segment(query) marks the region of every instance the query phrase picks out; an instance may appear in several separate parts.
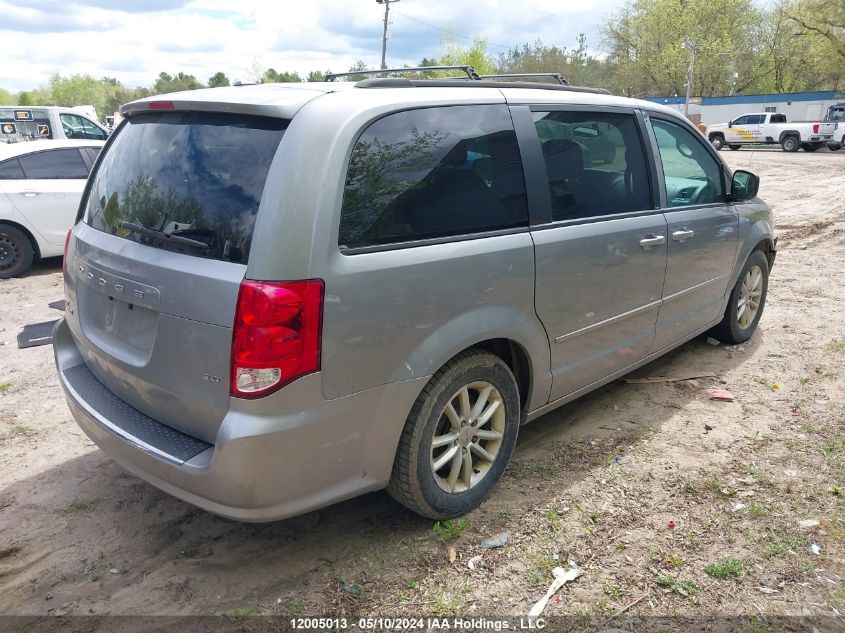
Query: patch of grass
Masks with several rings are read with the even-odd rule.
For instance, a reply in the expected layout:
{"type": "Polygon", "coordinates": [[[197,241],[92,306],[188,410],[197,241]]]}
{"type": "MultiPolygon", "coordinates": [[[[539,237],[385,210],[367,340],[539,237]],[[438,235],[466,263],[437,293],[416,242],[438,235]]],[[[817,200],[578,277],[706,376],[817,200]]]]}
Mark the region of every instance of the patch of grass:
{"type": "Polygon", "coordinates": [[[260,608],[256,605],[251,605],[246,607],[233,609],[229,610],[226,615],[230,620],[237,622],[241,621],[248,617],[257,615],[261,613],[260,608]]]}
{"type": "Polygon", "coordinates": [[[758,467],[755,463],[745,464],[744,468],[745,472],[754,478],[759,484],[769,487],[774,487],[775,482],[758,467]]]}
{"type": "Polygon", "coordinates": [[[806,538],[796,534],[780,534],[770,533],[767,537],[768,546],[767,551],[768,556],[774,558],[785,558],[799,550],[806,545],[806,538]]]}
{"type": "Polygon", "coordinates": [[[445,591],[440,590],[435,595],[432,601],[429,602],[428,606],[434,615],[441,616],[455,615],[464,611],[464,597],[460,594],[456,594],[449,598],[445,591]]]}
{"type": "Polygon", "coordinates": [[[0,382],[0,393],[4,393],[5,392],[11,387],[12,383],[10,382],[0,382]]]}
{"type": "Polygon", "coordinates": [[[828,343],[825,349],[831,353],[840,353],[845,351],[845,340],[835,338],[828,343]]]}
{"type": "Polygon", "coordinates": [[[23,425],[13,425],[6,434],[6,438],[17,437],[27,437],[35,435],[36,431],[30,427],[23,425]]]}
{"type": "Polygon", "coordinates": [[[768,517],[771,513],[769,509],[766,505],[757,502],[751,504],[749,508],[749,517],[752,519],[760,519],[768,517]]]}
{"type": "Polygon", "coordinates": [[[613,585],[606,583],[603,587],[603,593],[608,596],[615,599],[620,597],[622,595],[622,591],[617,585],[613,585]]]}
{"type": "Polygon", "coordinates": [[[725,485],[719,476],[715,473],[708,471],[704,473],[706,477],[704,484],[704,488],[714,496],[719,498],[728,499],[736,494],[735,490],[725,485]]]}
{"type": "Polygon", "coordinates": [[[844,488],[838,485],[835,485],[831,486],[830,491],[834,496],[841,496],[845,495],[845,490],[844,488]]]}
{"type": "Polygon", "coordinates": [[[448,541],[456,539],[468,529],[470,524],[469,519],[468,518],[450,519],[442,521],[437,521],[433,527],[432,532],[441,537],[444,541],[448,541]]]}
{"type": "Polygon", "coordinates": [[[70,503],[67,507],[67,511],[72,511],[72,512],[88,510],[98,506],[102,501],[102,497],[95,497],[93,498],[79,498],[70,503]]]}
{"type": "Polygon", "coordinates": [[[698,584],[691,580],[677,580],[669,574],[663,573],[658,573],[655,579],[656,583],[660,586],[670,590],[670,591],[689,598],[695,595],[700,589],[698,584]]]}
{"type": "Polygon", "coordinates": [[[674,553],[666,557],[665,564],[668,566],[677,568],[682,566],[685,564],[685,560],[680,554],[674,553]]]}
{"type": "Polygon", "coordinates": [[[286,607],[286,611],[289,616],[296,616],[301,614],[305,612],[306,607],[306,603],[301,600],[295,600],[287,603],[286,607]]]}
{"type": "Polygon", "coordinates": [[[553,577],[552,570],[560,564],[559,560],[548,554],[540,552],[530,557],[530,566],[528,572],[537,585],[547,585],[553,577]]]}
{"type": "Polygon", "coordinates": [[[718,562],[706,566],[704,570],[709,576],[718,579],[726,579],[740,576],[743,572],[743,562],[737,559],[728,557],[723,559],[718,562]]]}
{"type": "Polygon", "coordinates": [[[548,508],[542,512],[543,517],[552,525],[557,525],[560,521],[560,516],[558,512],[555,508],[548,508]]]}
{"type": "Polygon", "coordinates": [[[780,389],[780,385],[778,383],[774,383],[770,382],[766,379],[761,377],[754,377],[753,380],[756,383],[766,387],[772,391],[776,391],[780,389]]]}
{"type": "Polygon", "coordinates": [[[811,378],[808,376],[804,376],[799,379],[799,383],[802,385],[806,385],[811,382],[811,378]]]}
{"type": "Polygon", "coordinates": [[[98,582],[101,578],[101,577],[100,573],[96,570],[91,570],[87,575],[89,581],[94,582],[98,582]]]}

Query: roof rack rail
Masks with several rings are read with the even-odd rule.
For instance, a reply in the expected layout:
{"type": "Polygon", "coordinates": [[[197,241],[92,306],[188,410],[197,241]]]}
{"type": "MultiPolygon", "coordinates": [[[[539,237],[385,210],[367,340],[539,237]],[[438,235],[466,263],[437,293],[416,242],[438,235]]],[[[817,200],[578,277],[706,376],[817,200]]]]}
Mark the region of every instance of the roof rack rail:
{"type": "Polygon", "coordinates": [[[549,72],[547,73],[509,73],[497,74],[479,75],[480,79],[488,79],[499,80],[503,79],[540,78],[551,78],[561,85],[571,85],[560,73],[549,72]]]}
{"type": "Polygon", "coordinates": [[[493,88],[508,89],[515,88],[566,91],[609,95],[613,93],[605,89],[575,86],[544,82],[524,81],[511,81],[471,80],[463,78],[445,78],[430,80],[411,80],[404,78],[395,77],[393,78],[378,78],[362,80],[356,83],[354,87],[364,89],[396,88],[435,87],[493,88]]]}
{"type": "Polygon", "coordinates": [[[443,66],[430,66],[368,70],[352,71],[340,73],[328,73],[325,77],[326,81],[331,82],[340,77],[347,77],[351,76],[409,72],[421,72],[451,70],[459,70],[466,73],[468,79],[479,81],[480,77],[473,67],[469,65],[445,65],[443,66]]]}

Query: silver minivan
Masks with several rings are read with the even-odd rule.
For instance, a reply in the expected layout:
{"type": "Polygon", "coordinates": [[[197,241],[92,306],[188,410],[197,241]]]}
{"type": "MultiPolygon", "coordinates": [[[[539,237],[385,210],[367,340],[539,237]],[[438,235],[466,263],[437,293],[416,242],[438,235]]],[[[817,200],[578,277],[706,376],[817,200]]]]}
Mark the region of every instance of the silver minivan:
{"type": "Polygon", "coordinates": [[[729,344],[749,339],[762,314],[775,247],[770,207],[756,197],[759,181],[752,173],[730,170],[696,128],[670,108],[587,89],[522,82],[396,79],[353,82],[242,86],[188,92],[133,101],[94,166],[65,254],[66,315],[53,334],[57,370],[72,413],[87,435],[125,469],[173,495],[224,517],[270,522],[381,488],[422,516],[440,519],[465,513],[481,503],[501,478],[522,425],[706,332],[729,344]]]}

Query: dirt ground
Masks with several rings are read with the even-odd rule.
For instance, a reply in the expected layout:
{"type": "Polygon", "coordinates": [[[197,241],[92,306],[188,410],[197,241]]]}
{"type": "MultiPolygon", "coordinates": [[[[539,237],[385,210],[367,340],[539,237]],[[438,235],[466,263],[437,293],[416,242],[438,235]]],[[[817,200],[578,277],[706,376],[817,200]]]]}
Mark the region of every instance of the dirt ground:
{"type": "Polygon", "coordinates": [[[225,614],[236,620],[253,614],[302,615],[524,615],[550,584],[553,568],[575,562],[584,573],[549,602],[545,614],[624,620],[644,616],[810,615],[839,617],[845,606],[845,299],[845,153],[724,152],[733,167],[755,170],[762,178],[760,194],[774,207],[780,246],[760,329],[748,344],[732,348],[710,345],[703,336],[636,372],[638,376],[714,373],[715,377],[675,383],[631,384],[619,380],[523,428],[513,461],[492,498],[465,519],[437,526],[401,509],[384,493],[375,493],[291,520],[265,525],[245,525],[220,519],[172,498],[121,470],[86,438],[70,416],[55,375],[50,345],[18,351],[15,338],[23,325],[60,317],[46,303],[62,298],[60,260],[47,261],[26,277],[0,282],[0,614],[225,614]],[[716,385],[736,394],[734,403],[709,401],[708,390],[716,385]],[[507,531],[506,546],[484,551],[481,540],[507,531]]]}

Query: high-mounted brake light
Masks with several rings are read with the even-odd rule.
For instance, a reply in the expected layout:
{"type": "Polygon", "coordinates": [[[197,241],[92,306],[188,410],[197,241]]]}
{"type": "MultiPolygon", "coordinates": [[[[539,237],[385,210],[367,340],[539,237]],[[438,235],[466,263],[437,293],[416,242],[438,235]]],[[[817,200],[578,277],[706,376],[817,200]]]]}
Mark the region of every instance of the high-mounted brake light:
{"type": "Polygon", "coordinates": [[[318,279],[283,283],[248,281],[241,282],[233,331],[230,392],[232,396],[242,398],[258,398],[266,395],[302,376],[319,370],[324,288],[324,282],[318,279]]]}
{"type": "Polygon", "coordinates": [[[67,233],[63,253],[63,275],[67,275],[68,248],[73,228],[70,228],[67,233]]]}
{"type": "Polygon", "coordinates": [[[175,108],[173,101],[153,101],[148,103],[148,108],[152,110],[171,110],[175,108]]]}

